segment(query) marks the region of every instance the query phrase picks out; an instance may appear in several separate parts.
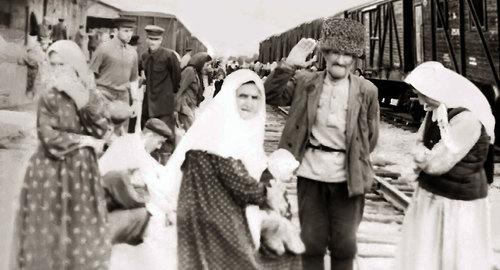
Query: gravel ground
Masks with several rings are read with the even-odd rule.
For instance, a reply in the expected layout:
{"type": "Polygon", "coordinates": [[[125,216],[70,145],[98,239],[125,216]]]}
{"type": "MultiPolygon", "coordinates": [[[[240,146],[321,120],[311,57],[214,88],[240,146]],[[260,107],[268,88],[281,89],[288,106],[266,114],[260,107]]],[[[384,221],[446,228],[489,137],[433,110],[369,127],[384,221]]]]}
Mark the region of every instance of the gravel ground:
{"type": "Polygon", "coordinates": [[[379,138],[377,146],[372,154],[372,160],[375,165],[380,164],[387,164],[384,169],[394,172],[402,173],[401,174],[400,180],[405,181],[412,181],[416,179],[416,175],[413,171],[414,164],[412,154],[411,155],[412,147],[416,141],[416,134],[409,131],[400,129],[390,124],[381,121],[380,125],[379,138]]]}

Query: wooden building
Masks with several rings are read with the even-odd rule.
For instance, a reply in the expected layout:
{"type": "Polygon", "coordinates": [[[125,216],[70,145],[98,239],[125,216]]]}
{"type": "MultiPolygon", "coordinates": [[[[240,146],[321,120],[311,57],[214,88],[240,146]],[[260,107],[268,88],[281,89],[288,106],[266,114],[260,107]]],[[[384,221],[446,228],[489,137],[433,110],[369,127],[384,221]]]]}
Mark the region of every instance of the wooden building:
{"type": "Polygon", "coordinates": [[[113,19],[120,17],[120,13],[122,10],[117,7],[107,4],[101,1],[93,1],[93,3],[89,3],[87,10],[87,16],[86,27],[87,29],[104,27],[107,28],[113,28],[113,19]]]}
{"type": "Polygon", "coordinates": [[[0,0],[0,35],[9,41],[26,42],[26,37],[30,30],[29,25],[34,23],[41,24],[44,16],[53,24],[57,23],[58,18],[64,18],[68,31],[68,36],[74,36],[81,24],[85,26],[87,19],[87,8],[90,3],[97,2],[93,0],[0,0]],[[35,20],[34,22],[29,20],[35,20]]]}

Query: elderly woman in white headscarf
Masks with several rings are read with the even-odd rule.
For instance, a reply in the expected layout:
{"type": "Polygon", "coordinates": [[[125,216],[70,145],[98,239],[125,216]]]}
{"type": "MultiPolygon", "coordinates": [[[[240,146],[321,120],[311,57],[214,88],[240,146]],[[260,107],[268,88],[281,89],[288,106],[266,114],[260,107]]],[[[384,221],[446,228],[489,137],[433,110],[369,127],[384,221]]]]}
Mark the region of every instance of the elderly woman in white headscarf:
{"type": "Polygon", "coordinates": [[[104,108],[93,93],[95,86],[93,75],[87,66],[85,57],[78,46],[73,41],[61,40],[49,47],[48,52],[51,66],[49,88],[43,92],[39,102],[37,117],[37,126],[39,146],[29,161],[20,196],[20,204],[16,228],[18,232],[14,241],[16,248],[16,257],[13,263],[14,269],[107,269],[111,250],[111,244],[108,234],[106,205],[97,162],[97,154],[102,150],[104,143],[103,137],[109,131],[109,125],[104,108]]]}
{"type": "Polygon", "coordinates": [[[256,249],[245,214],[245,208],[249,205],[265,206],[273,203],[269,198],[282,191],[274,187],[268,187],[259,180],[266,167],[267,158],[264,151],[265,94],[262,82],[257,74],[249,70],[240,70],[229,75],[225,81],[221,91],[210,103],[182,139],[166,166],[173,182],[168,184],[175,194],[180,188],[177,205],[178,247],[178,269],[281,269],[291,269],[297,265],[297,256],[287,254],[274,259],[262,257],[256,249]]]}
{"type": "Polygon", "coordinates": [[[487,199],[488,185],[492,179],[492,164],[489,149],[494,140],[494,128],[495,122],[489,103],[477,87],[465,78],[435,62],[426,62],[417,67],[404,81],[413,86],[427,114],[418,133],[419,137],[414,155],[414,159],[420,172],[418,176],[418,186],[413,196],[413,200],[405,216],[403,227],[403,237],[399,247],[395,269],[449,270],[492,269],[492,247],[490,243],[490,230],[489,207],[487,199]]]}

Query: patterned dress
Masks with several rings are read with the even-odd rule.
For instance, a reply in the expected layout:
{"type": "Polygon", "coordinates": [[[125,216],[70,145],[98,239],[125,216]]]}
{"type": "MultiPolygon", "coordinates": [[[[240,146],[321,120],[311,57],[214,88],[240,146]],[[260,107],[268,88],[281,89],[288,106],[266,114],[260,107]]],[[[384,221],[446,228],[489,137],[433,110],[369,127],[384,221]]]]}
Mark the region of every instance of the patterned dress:
{"type": "Polygon", "coordinates": [[[29,161],[20,197],[20,206],[15,243],[18,253],[15,267],[22,269],[50,270],[55,269],[107,269],[111,248],[108,232],[104,193],[100,180],[96,154],[91,147],[79,148],[79,140],[82,135],[103,136],[108,128],[108,120],[103,117],[102,106],[94,106],[98,100],[93,94],[88,105],[78,111],[74,102],[64,93],[51,89],[41,97],[37,117],[37,126],[40,145],[29,161]]]}
{"type": "Polygon", "coordinates": [[[182,166],[183,176],[178,202],[177,222],[178,238],[178,269],[208,269],[212,270],[239,269],[243,270],[252,269],[300,269],[300,256],[286,255],[275,258],[266,258],[255,249],[245,216],[245,207],[250,204],[265,206],[266,202],[266,196],[265,185],[250,177],[245,167],[241,161],[230,158],[225,158],[199,150],[191,150],[186,153],[185,161],[182,166]]]}

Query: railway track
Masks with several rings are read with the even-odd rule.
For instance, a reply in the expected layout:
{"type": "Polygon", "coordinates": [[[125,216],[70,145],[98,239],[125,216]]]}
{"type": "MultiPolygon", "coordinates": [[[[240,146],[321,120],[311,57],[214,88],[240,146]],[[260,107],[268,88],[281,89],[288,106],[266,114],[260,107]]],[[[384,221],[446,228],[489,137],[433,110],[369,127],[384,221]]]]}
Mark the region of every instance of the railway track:
{"type": "Polygon", "coordinates": [[[420,126],[420,122],[415,121],[408,113],[395,112],[393,109],[385,107],[381,107],[380,111],[380,115],[381,119],[382,120],[395,126],[402,129],[407,130],[414,132],[416,132],[420,126]]]}
{"type": "MultiPolygon", "coordinates": [[[[358,233],[358,269],[390,269],[395,253],[396,247],[400,237],[400,231],[404,216],[404,210],[408,207],[413,191],[413,187],[409,184],[399,179],[399,174],[384,170],[384,168],[375,166],[376,175],[372,191],[366,195],[364,214],[358,233]]],[[[269,153],[277,149],[278,142],[285,123],[288,112],[288,108],[284,107],[277,107],[267,106],[267,112],[265,147],[267,152],[269,153]]],[[[292,205],[292,210],[296,223],[298,210],[294,204],[296,200],[296,188],[294,184],[287,187],[292,205]]]]}

